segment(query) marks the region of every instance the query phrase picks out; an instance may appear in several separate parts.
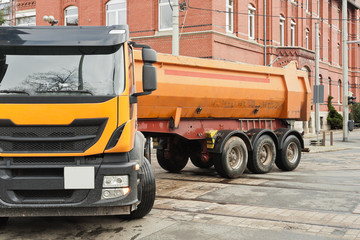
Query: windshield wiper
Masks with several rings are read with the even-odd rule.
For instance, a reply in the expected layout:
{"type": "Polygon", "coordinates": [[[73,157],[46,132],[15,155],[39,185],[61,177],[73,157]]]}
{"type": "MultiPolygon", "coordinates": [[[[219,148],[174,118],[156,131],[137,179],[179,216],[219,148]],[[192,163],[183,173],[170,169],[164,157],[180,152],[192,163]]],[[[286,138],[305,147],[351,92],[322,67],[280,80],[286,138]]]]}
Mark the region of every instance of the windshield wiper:
{"type": "Polygon", "coordinates": [[[67,93],[81,93],[93,95],[93,93],[91,91],[87,90],[64,90],[54,91],[50,90],[46,91],[46,90],[44,91],[35,91],[38,93],[64,93],[64,92],[67,93]]]}
{"type": "Polygon", "coordinates": [[[8,93],[23,94],[29,95],[31,94],[27,92],[22,90],[0,90],[0,93],[8,93]]]}

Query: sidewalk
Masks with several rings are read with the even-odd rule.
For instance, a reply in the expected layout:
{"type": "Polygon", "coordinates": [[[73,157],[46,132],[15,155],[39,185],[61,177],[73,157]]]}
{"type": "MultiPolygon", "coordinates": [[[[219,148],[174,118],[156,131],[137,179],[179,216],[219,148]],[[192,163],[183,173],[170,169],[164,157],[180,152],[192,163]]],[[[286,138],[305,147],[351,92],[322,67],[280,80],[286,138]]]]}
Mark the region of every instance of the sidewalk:
{"type": "MultiPolygon", "coordinates": [[[[316,134],[313,133],[305,134],[304,137],[305,148],[309,148],[311,153],[326,152],[335,151],[353,148],[356,147],[360,147],[360,129],[356,129],[349,133],[349,142],[343,142],[343,131],[341,130],[334,130],[326,131],[325,144],[325,146],[311,146],[310,143],[311,140],[316,140],[316,134]],[[333,146],[330,146],[330,132],[333,132],[333,136],[334,140],[333,142],[333,146]]],[[[318,137],[319,140],[324,138],[323,137],[323,133],[321,132],[318,137]]]]}

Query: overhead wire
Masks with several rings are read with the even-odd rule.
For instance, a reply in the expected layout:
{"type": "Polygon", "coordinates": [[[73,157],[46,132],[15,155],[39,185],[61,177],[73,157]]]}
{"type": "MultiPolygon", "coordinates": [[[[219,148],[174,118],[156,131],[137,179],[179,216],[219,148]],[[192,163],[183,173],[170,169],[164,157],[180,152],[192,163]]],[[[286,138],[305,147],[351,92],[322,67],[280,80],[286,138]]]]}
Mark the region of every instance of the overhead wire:
{"type": "MultiPolygon", "coordinates": [[[[292,17],[286,16],[282,16],[285,18],[291,19],[295,19],[306,20],[306,19],[313,20],[322,20],[320,21],[329,20],[333,20],[344,21],[342,20],[351,21],[360,21],[360,19],[354,18],[343,19],[341,18],[332,18],[312,17],[302,17],[290,16],[292,17]]],[[[229,11],[225,10],[213,9],[197,7],[194,7],[190,5],[190,0],[188,6],[190,9],[206,11],[214,12],[219,13],[231,13],[239,15],[249,15],[249,13],[247,12],[229,11]]],[[[267,15],[256,13],[253,15],[257,16],[273,18],[280,18],[280,15],[267,15]]],[[[281,0],[284,1],[290,1],[288,0],[281,0]]]]}

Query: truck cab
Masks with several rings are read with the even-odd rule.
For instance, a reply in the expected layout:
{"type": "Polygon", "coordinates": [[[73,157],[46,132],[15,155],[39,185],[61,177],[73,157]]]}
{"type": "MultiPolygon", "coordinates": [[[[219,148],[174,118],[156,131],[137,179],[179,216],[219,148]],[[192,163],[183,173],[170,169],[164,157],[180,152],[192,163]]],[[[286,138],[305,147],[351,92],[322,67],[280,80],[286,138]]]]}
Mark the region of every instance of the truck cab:
{"type": "Polygon", "coordinates": [[[4,223],[10,216],[51,216],[88,215],[127,215],[134,218],[144,217],[151,209],[155,198],[155,182],[153,172],[149,163],[144,157],[144,137],[137,129],[137,98],[142,95],[149,94],[156,89],[156,69],[152,65],[156,60],[156,52],[146,46],[141,45],[143,58],[143,92],[136,92],[134,74],[133,48],[140,46],[128,41],[129,33],[127,26],[109,26],[107,27],[0,27],[0,34],[0,215],[4,223]]]}

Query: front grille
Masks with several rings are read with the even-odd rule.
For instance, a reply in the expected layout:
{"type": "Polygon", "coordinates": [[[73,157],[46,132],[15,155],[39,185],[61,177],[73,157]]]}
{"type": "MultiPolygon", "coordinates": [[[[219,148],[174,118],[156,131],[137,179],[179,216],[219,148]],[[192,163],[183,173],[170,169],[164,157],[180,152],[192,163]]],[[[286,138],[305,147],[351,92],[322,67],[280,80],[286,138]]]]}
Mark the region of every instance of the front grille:
{"type": "Polygon", "coordinates": [[[17,168],[11,170],[12,177],[29,178],[35,178],[54,177],[63,177],[64,175],[64,168],[48,168],[44,169],[40,168],[35,169],[31,168],[17,168]]]}
{"type": "Polygon", "coordinates": [[[12,164],[17,165],[27,165],[46,164],[62,164],[60,165],[67,164],[75,164],[75,158],[69,157],[53,157],[49,158],[45,157],[33,158],[24,157],[26,158],[19,157],[17,158],[13,158],[11,162],[12,164]]]}
{"type": "Polygon", "coordinates": [[[18,199],[20,199],[28,201],[39,199],[44,200],[63,200],[71,198],[74,192],[74,190],[15,190],[14,192],[16,195],[18,199]]]}
{"type": "Polygon", "coordinates": [[[87,145],[91,143],[93,139],[89,139],[91,140],[75,141],[70,141],[48,142],[41,142],[43,141],[35,142],[10,142],[0,141],[0,147],[6,151],[12,151],[19,152],[23,151],[36,152],[49,152],[62,151],[60,152],[69,151],[80,151],[86,148],[87,145]]]}
{"type": "Polygon", "coordinates": [[[8,153],[13,152],[39,153],[44,152],[83,152],[94,144],[101,135],[107,121],[107,119],[83,119],[79,120],[76,120],[69,125],[35,126],[20,126],[16,125],[9,120],[0,120],[0,151],[8,153]]]}

